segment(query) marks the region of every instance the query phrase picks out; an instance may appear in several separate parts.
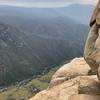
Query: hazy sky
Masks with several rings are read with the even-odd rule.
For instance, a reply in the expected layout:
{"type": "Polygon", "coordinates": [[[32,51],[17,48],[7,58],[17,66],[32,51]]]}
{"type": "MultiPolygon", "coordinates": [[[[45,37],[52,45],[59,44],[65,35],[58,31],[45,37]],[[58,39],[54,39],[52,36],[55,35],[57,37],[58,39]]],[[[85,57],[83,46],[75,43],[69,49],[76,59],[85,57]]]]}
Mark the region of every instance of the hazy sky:
{"type": "Polygon", "coordinates": [[[16,5],[14,6],[20,6],[33,7],[54,7],[63,6],[74,3],[88,4],[90,4],[95,5],[98,0],[0,0],[0,4],[3,5],[14,5],[12,6],[16,5]]]}

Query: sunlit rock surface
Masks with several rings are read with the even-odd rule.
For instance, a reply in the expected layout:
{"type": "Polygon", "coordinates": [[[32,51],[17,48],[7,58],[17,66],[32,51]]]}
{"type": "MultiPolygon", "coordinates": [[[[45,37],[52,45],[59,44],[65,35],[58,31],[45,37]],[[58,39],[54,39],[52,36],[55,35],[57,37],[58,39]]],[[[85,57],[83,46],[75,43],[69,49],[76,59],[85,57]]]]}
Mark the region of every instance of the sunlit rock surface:
{"type": "Polygon", "coordinates": [[[32,98],[29,100],[91,100],[89,99],[94,100],[100,100],[100,81],[99,83],[98,79],[96,75],[88,75],[89,70],[90,72],[90,68],[87,64],[83,58],[76,58],[74,59],[70,62],[71,63],[66,64],[59,69],[53,76],[51,80],[51,82],[48,88],[45,90],[37,94],[32,98]]]}

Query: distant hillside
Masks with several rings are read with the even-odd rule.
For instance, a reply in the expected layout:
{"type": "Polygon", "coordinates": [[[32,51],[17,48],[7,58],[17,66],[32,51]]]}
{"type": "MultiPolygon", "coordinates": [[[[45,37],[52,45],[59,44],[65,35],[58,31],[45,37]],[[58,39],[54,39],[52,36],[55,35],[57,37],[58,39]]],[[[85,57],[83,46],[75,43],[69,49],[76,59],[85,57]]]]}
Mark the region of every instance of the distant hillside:
{"type": "Polygon", "coordinates": [[[55,67],[65,61],[77,56],[78,57],[83,55],[83,53],[84,45],[89,28],[87,22],[88,24],[90,14],[93,10],[93,6],[89,5],[71,5],[67,7],[57,8],[30,8],[16,7],[4,6],[0,6],[0,86],[2,93],[0,94],[0,98],[5,100],[7,99],[11,100],[12,99],[16,99],[21,97],[21,99],[28,98],[39,91],[47,87],[49,82],[52,75],[56,69],[55,67]],[[26,84],[26,79],[36,78],[31,81],[26,84]],[[12,87],[7,89],[7,88],[3,89],[1,88],[8,86],[11,85],[12,87]],[[44,73],[47,72],[50,68],[54,68],[46,74],[44,73]],[[16,84],[19,83],[17,86],[12,86],[16,84]],[[42,75],[44,76],[39,76],[42,75]]]}
{"type": "Polygon", "coordinates": [[[31,80],[25,80],[21,82],[20,82],[16,85],[13,86],[13,85],[7,88],[0,89],[0,100],[27,100],[31,97],[33,96],[40,91],[41,91],[47,88],[51,79],[52,76],[58,68],[57,66],[57,68],[53,68],[48,71],[50,72],[43,74],[45,75],[38,76],[38,77],[31,80]]]}
{"type": "Polygon", "coordinates": [[[39,26],[34,26],[32,27],[37,28],[34,32],[34,34],[24,33],[15,28],[5,24],[1,23],[0,24],[0,70],[0,85],[5,85],[28,78],[34,75],[41,73],[41,71],[45,68],[49,68],[58,64],[67,59],[69,59],[73,57],[82,55],[83,51],[84,43],[86,35],[87,35],[88,27],[81,24],[68,18],[62,18],[62,20],[59,18],[55,20],[50,20],[48,24],[45,24],[48,22],[43,21],[43,23],[39,26]]]}
{"type": "Polygon", "coordinates": [[[88,25],[91,15],[94,9],[94,6],[92,5],[87,5],[77,4],[73,4],[67,7],[61,8],[61,12],[62,11],[65,16],[66,14],[66,16],[78,21],[83,24],[88,25]]]}
{"type": "Polygon", "coordinates": [[[44,23],[47,25],[48,25],[52,19],[52,21],[53,23],[53,21],[57,21],[56,19],[60,18],[61,21],[63,17],[65,18],[67,17],[72,18],[72,19],[77,21],[82,24],[88,25],[90,17],[91,14],[94,8],[92,5],[84,5],[75,4],[68,6],[64,7],[54,8],[30,8],[18,7],[4,6],[0,6],[0,21],[7,23],[18,28],[19,29],[21,29],[23,31],[31,32],[33,33],[35,29],[36,25],[38,28],[37,23],[41,26],[43,22],[44,23]]]}

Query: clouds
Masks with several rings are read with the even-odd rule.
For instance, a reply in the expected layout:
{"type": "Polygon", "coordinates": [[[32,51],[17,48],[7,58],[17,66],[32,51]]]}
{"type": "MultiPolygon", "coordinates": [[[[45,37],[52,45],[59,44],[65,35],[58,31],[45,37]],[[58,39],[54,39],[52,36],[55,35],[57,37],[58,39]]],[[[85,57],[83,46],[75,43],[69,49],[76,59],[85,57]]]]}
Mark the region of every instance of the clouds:
{"type": "Polygon", "coordinates": [[[42,7],[46,6],[48,7],[51,6],[55,6],[53,7],[60,6],[64,6],[70,4],[76,3],[85,4],[90,4],[95,5],[98,0],[0,0],[0,4],[3,5],[9,5],[22,6],[29,6],[27,7],[34,6],[36,7],[39,6],[37,7],[42,6],[40,7],[44,6],[42,7]]]}

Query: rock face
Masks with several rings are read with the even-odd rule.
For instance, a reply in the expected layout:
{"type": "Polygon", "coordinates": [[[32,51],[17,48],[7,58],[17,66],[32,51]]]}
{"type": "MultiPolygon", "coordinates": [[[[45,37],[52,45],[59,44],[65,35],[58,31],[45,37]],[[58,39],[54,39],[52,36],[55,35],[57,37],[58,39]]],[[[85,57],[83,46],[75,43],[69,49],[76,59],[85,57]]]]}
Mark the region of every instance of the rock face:
{"type": "Polygon", "coordinates": [[[86,61],[90,66],[92,70],[93,73],[97,74],[99,81],[100,79],[100,69],[99,71],[100,67],[100,0],[99,1],[94,11],[90,21],[90,28],[91,26],[90,30],[89,35],[88,35],[85,47],[84,53],[84,57],[86,61]]]}
{"type": "Polygon", "coordinates": [[[92,15],[90,22],[90,26],[92,26],[95,22],[100,25],[100,0],[98,0],[98,3],[92,15]]]}
{"type": "Polygon", "coordinates": [[[47,89],[37,94],[37,95],[30,99],[31,100],[91,100],[89,99],[94,100],[100,100],[100,84],[96,75],[88,75],[88,73],[90,70],[89,66],[87,64],[83,58],[75,58],[75,59],[70,62],[71,63],[66,64],[59,69],[53,76],[49,86],[47,89]]]}
{"type": "Polygon", "coordinates": [[[52,87],[54,85],[56,85],[66,80],[74,78],[78,76],[85,75],[87,75],[91,69],[90,68],[88,64],[87,65],[84,59],[84,58],[76,58],[74,59],[69,63],[62,66],[53,76],[51,82],[49,86],[52,87]]]}
{"type": "Polygon", "coordinates": [[[100,96],[94,95],[75,95],[71,96],[69,100],[100,100],[100,96]]]}

